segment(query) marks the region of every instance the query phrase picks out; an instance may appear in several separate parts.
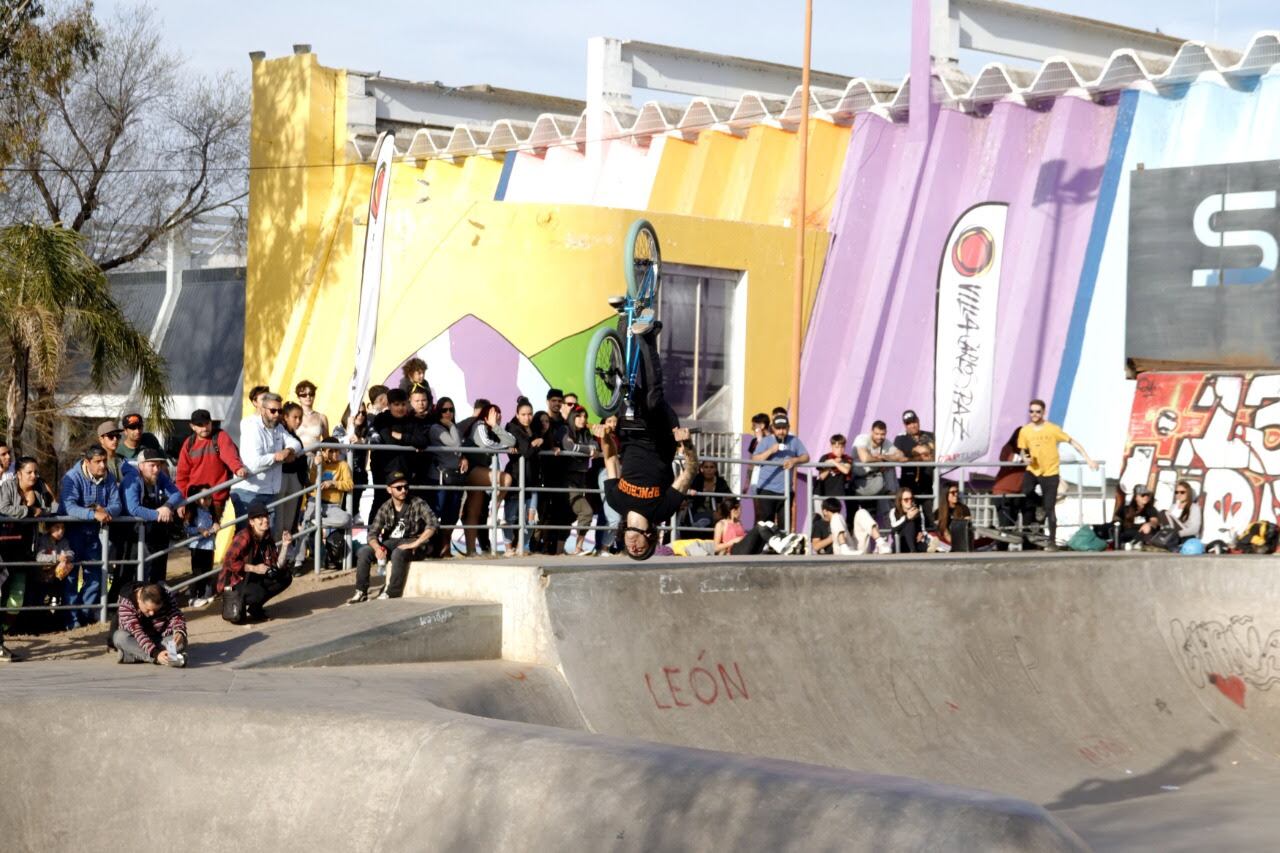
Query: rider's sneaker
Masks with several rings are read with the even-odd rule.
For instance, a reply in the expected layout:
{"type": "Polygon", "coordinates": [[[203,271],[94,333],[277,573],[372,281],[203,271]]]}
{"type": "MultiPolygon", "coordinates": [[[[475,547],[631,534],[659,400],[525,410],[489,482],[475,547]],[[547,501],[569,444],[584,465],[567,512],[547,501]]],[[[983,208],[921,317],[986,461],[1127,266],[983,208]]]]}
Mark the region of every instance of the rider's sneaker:
{"type": "Polygon", "coordinates": [[[662,326],[661,322],[655,319],[655,313],[652,308],[646,308],[637,315],[630,328],[631,334],[636,335],[643,335],[652,331],[656,333],[661,330],[662,326]]]}
{"type": "Polygon", "coordinates": [[[615,295],[607,298],[607,302],[614,311],[620,315],[625,314],[626,312],[626,303],[627,299],[625,296],[615,295]]]}

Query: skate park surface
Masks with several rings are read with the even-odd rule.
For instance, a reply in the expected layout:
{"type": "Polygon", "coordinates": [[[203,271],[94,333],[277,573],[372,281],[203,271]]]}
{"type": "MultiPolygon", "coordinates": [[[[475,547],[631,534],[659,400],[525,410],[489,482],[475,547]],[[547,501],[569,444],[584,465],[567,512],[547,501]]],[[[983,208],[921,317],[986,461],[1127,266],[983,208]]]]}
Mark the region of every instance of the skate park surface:
{"type": "Polygon", "coordinates": [[[545,559],[415,563],[404,599],[337,608],[193,649],[190,669],[116,665],[113,660],[25,662],[0,669],[0,736],[4,743],[0,829],[7,849],[158,849],[178,843],[193,849],[438,849],[442,848],[597,849],[1271,849],[1280,833],[1279,742],[1280,626],[1271,557],[1023,553],[905,558],[657,558],[645,563],[545,559]]]}

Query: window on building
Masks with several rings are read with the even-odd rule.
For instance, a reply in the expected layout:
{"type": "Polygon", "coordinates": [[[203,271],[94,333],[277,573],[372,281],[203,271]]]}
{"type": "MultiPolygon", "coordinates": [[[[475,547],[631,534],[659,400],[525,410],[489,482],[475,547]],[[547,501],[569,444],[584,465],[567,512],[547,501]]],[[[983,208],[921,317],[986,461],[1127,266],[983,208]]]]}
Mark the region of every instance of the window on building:
{"type": "Polygon", "coordinates": [[[684,422],[710,430],[733,430],[736,424],[732,388],[739,366],[732,348],[735,298],[740,276],[738,272],[664,264],[657,316],[663,321],[663,330],[659,338],[667,400],[684,422]]]}

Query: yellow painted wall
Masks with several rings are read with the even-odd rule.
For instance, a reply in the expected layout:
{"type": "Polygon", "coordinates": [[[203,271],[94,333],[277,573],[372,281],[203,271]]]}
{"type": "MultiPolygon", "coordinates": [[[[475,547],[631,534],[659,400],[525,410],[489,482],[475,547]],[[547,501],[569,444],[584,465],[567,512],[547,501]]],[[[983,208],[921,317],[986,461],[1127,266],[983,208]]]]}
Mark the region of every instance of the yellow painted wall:
{"type": "MultiPolygon", "coordinates": [[[[670,262],[747,271],[746,413],[769,409],[787,397],[795,231],[775,224],[734,221],[703,215],[491,201],[502,163],[477,156],[461,162],[396,163],[389,198],[374,376],[389,375],[406,357],[467,314],[476,314],[529,357],[609,316],[604,297],[619,291],[622,243],[627,227],[639,215],[652,219],[661,238],[664,258],[670,262]]],[[[360,268],[371,164],[342,164],[345,74],[319,66],[311,55],[255,64],[251,164],[258,166],[307,162],[309,169],[255,169],[251,179],[244,386],[263,384],[288,391],[304,377],[319,385],[317,406],[335,420],[343,409],[352,366],[360,268]]],[[[806,306],[812,303],[828,241],[824,230],[807,233],[806,306]]],[[[721,143],[711,142],[702,168],[730,172],[734,159],[710,156],[721,143]]],[[[728,145],[779,145],[765,133],[757,143],[724,137],[728,145]]],[[[713,205],[706,196],[695,205],[713,205]]]]}
{"type": "MultiPolygon", "coordinates": [[[[667,138],[649,201],[650,210],[774,225],[791,225],[795,214],[799,148],[798,133],[759,124],[749,129],[744,138],[716,131],[704,131],[693,141],[667,138]]],[[[806,189],[807,227],[827,228],[852,129],[814,118],[810,123],[806,189]]]]}

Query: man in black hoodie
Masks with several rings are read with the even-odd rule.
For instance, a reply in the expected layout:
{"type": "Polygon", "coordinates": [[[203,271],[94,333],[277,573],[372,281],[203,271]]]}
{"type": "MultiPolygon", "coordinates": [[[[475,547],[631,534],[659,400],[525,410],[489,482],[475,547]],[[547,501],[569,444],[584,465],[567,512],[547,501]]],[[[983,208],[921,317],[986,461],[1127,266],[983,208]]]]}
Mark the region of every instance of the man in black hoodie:
{"type": "MultiPolygon", "coordinates": [[[[417,424],[409,413],[408,394],[397,388],[387,392],[388,409],[375,416],[372,427],[379,445],[402,445],[405,450],[375,450],[371,452],[371,475],[375,485],[385,487],[387,483],[386,477],[393,471],[409,471],[414,460],[412,439],[418,434],[417,424]]],[[[389,497],[385,488],[375,489],[370,512],[370,519],[389,497]]]]}

